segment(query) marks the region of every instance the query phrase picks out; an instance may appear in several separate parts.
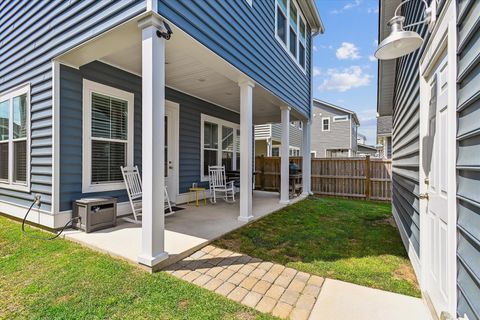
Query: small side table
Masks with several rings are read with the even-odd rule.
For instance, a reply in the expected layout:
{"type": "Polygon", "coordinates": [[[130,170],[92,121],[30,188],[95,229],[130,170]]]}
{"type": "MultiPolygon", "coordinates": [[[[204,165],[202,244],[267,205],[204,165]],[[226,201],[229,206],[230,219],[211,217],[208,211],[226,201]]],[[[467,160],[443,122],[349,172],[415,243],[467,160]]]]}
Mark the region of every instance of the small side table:
{"type": "MultiPolygon", "coordinates": [[[[199,205],[199,196],[198,198],[199,192],[203,192],[204,199],[204,203],[206,206],[206,193],[205,195],[206,188],[198,187],[194,188],[191,188],[189,189],[190,193],[196,192],[195,193],[195,197],[196,207],[200,206],[199,205]]],[[[189,199],[188,204],[190,204],[190,196],[189,199]]]]}

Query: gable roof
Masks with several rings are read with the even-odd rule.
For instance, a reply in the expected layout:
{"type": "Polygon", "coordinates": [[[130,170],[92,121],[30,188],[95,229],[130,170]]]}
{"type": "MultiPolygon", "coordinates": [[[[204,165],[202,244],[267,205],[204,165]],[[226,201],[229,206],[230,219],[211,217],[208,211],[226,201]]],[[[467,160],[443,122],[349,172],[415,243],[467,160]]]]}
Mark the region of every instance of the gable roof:
{"type": "Polygon", "coordinates": [[[324,106],[338,110],[348,114],[351,114],[355,122],[359,127],[360,125],[360,123],[356,113],[354,111],[344,108],[338,106],[321,100],[314,98],[313,101],[315,107],[315,104],[319,104],[324,106]]]}

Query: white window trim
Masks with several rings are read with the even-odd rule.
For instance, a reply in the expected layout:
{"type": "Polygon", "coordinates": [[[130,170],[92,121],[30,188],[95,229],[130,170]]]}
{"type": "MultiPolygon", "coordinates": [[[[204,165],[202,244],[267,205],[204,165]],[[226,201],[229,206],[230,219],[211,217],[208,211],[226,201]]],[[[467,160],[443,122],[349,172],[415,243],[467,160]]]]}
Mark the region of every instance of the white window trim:
{"type": "Polygon", "coordinates": [[[289,156],[293,156],[295,157],[300,156],[300,148],[298,147],[293,146],[289,146],[289,156]],[[298,155],[290,154],[293,153],[294,153],[294,151],[298,151],[298,155]]]}
{"type": "MultiPolygon", "coordinates": [[[[0,180],[0,187],[2,188],[26,192],[30,192],[31,182],[30,174],[31,172],[31,138],[30,134],[31,130],[31,103],[30,82],[19,86],[9,91],[0,94],[0,101],[9,100],[9,129],[8,150],[8,180],[0,180]],[[27,117],[26,121],[26,163],[26,183],[13,182],[14,159],[13,148],[13,106],[12,99],[23,94],[27,94],[27,108],[26,113],[27,117]]],[[[15,141],[20,141],[25,139],[24,137],[20,139],[15,139],[15,141]]]]}
{"type": "Polygon", "coordinates": [[[209,122],[218,125],[217,135],[218,135],[217,139],[218,143],[217,150],[217,163],[221,165],[222,159],[222,154],[223,150],[222,145],[222,126],[233,128],[234,134],[233,141],[233,149],[232,164],[234,171],[240,164],[236,164],[237,150],[236,146],[237,140],[237,130],[241,130],[239,125],[222,119],[207,115],[202,113],[201,116],[201,134],[200,132],[201,140],[201,145],[200,153],[201,151],[200,172],[200,176],[202,182],[208,181],[208,175],[204,175],[203,171],[204,165],[204,122],[209,122]]]}
{"type": "Polygon", "coordinates": [[[133,166],[134,150],[134,94],[112,87],[84,79],[83,82],[83,158],[82,165],[83,169],[82,180],[82,192],[85,193],[121,190],[125,189],[125,185],[123,181],[119,182],[96,184],[91,184],[91,101],[92,93],[97,93],[127,101],[128,107],[128,125],[127,148],[127,166],[133,166]]]}
{"type": "Polygon", "coordinates": [[[290,57],[305,75],[306,74],[307,64],[307,45],[308,41],[307,26],[308,26],[301,10],[299,6],[295,0],[287,0],[287,4],[286,20],[287,25],[286,36],[286,44],[278,35],[278,14],[277,7],[279,7],[278,0],[275,0],[275,33],[275,37],[280,44],[290,57]],[[297,21],[297,29],[296,33],[297,35],[296,50],[297,56],[295,56],[291,53],[289,48],[290,38],[290,2],[293,1],[297,9],[298,16],[297,17],[302,20],[305,26],[305,55],[305,67],[301,66],[299,62],[299,46],[300,40],[298,34],[299,30],[299,21],[297,21]]]}
{"type": "Polygon", "coordinates": [[[331,130],[331,126],[330,117],[322,117],[321,125],[322,131],[329,132],[331,130]],[[324,127],[324,120],[328,120],[328,130],[325,130],[324,127]]]}
{"type": "Polygon", "coordinates": [[[333,122],[342,122],[347,121],[349,120],[349,116],[348,115],[344,115],[342,116],[334,116],[333,118],[333,122]]]}

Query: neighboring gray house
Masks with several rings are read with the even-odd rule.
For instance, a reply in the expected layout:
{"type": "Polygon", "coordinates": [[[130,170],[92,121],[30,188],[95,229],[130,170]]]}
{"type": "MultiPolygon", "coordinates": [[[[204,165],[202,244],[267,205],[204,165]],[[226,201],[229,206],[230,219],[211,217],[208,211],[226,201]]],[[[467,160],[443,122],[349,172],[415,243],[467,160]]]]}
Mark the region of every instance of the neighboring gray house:
{"type": "Polygon", "coordinates": [[[376,146],[368,145],[366,136],[358,132],[357,137],[357,151],[356,156],[358,156],[362,157],[368,155],[372,157],[377,157],[380,155],[376,146]]]}
{"type": "Polygon", "coordinates": [[[311,135],[311,151],[313,156],[318,157],[348,157],[355,156],[357,151],[357,130],[360,125],[358,118],[355,112],[317,99],[313,100],[311,135]]]}
{"type": "MultiPolygon", "coordinates": [[[[255,156],[280,156],[281,138],[281,123],[270,123],[272,124],[255,125],[255,156]]],[[[289,124],[291,124],[289,132],[290,139],[289,148],[289,156],[301,156],[301,151],[303,131],[303,127],[302,122],[294,121],[289,124]]]]}
{"type": "MultiPolygon", "coordinates": [[[[408,1],[396,12],[406,18],[405,25],[419,23],[406,29],[417,33],[425,40],[419,49],[396,60],[379,60],[378,111],[380,116],[393,116],[393,178],[392,210],[401,235],[420,284],[422,295],[435,314],[436,318],[456,319],[480,320],[480,314],[480,53],[480,0],[441,0],[426,2],[433,6],[437,5],[436,21],[428,26],[423,23],[425,8],[420,1],[408,1]]],[[[379,43],[391,33],[388,24],[401,0],[380,0],[379,43]]]]}
{"type": "Polygon", "coordinates": [[[377,119],[377,145],[381,145],[380,150],[380,157],[388,159],[391,159],[392,155],[392,116],[379,116],[377,119]]]}

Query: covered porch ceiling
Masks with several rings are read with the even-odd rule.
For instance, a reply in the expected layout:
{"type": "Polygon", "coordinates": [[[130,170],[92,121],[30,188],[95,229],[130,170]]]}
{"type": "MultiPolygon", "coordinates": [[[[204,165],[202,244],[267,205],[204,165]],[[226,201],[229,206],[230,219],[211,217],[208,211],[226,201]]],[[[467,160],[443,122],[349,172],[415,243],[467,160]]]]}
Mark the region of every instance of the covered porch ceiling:
{"type": "MultiPolygon", "coordinates": [[[[170,40],[166,41],[166,71],[165,76],[166,86],[228,109],[240,113],[240,90],[238,83],[241,79],[245,79],[246,75],[174,25],[170,24],[173,34],[170,40]]],[[[139,16],[59,56],[58,61],[77,68],[96,60],[103,62],[141,76],[142,71],[141,32],[138,26],[139,16]]],[[[280,106],[287,104],[257,83],[253,91],[253,124],[273,123],[280,122],[280,106]]],[[[302,115],[291,108],[291,121],[305,119],[302,115]]]]}

